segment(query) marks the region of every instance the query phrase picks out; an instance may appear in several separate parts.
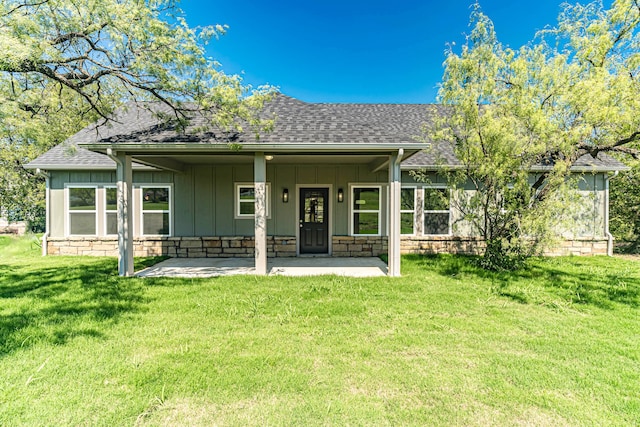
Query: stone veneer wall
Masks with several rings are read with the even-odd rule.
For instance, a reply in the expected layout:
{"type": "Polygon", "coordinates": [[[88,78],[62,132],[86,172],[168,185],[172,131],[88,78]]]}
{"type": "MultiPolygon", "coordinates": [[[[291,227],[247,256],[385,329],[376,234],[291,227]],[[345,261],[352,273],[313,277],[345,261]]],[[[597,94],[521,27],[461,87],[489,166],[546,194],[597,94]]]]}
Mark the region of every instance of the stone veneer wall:
{"type": "MultiPolygon", "coordinates": [[[[485,248],[485,243],[482,239],[467,237],[437,236],[424,237],[404,236],[401,239],[401,254],[425,254],[452,253],[472,255],[481,255],[485,248]]],[[[607,239],[577,238],[572,240],[566,240],[561,242],[558,247],[552,248],[544,252],[544,256],[581,255],[607,255],[607,239]]]]}
{"type": "MultiPolygon", "coordinates": [[[[189,257],[196,258],[210,257],[215,258],[231,258],[254,257],[254,237],[146,237],[144,238],[134,238],[134,257],[166,255],[172,257],[185,258],[189,257]]],[[[118,256],[117,238],[89,237],[70,237],[68,238],[48,238],[48,253],[52,255],[79,255],[102,256],[118,256]]],[[[296,237],[275,237],[269,236],[267,240],[267,257],[296,257],[296,237]]]]}
{"type": "Polygon", "coordinates": [[[447,236],[431,236],[427,237],[409,236],[401,236],[401,254],[430,254],[447,253],[473,255],[478,255],[484,252],[485,245],[483,240],[475,238],[466,238],[447,236]]]}
{"type": "MultiPolygon", "coordinates": [[[[254,257],[254,237],[147,237],[134,239],[134,256],[138,257],[163,255],[181,258],[194,257],[229,258],[254,257]]],[[[481,254],[484,249],[484,243],[481,239],[444,236],[418,237],[404,235],[401,239],[401,254],[425,254],[452,253],[476,255],[481,254]]],[[[72,255],[117,256],[117,239],[100,237],[48,238],[48,253],[52,255],[72,255]]],[[[388,252],[387,237],[357,236],[332,236],[333,257],[357,257],[378,256],[388,252]]],[[[555,256],[560,255],[607,255],[607,240],[577,239],[562,242],[558,248],[547,251],[545,255],[555,256]]],[[[280,237],[268,236],[267,241],[267,257],[296,257],[296,237],[280,237]]]]}
{"type": "Polygon", "coordinates": [[[382,254],[387,253],[388,249],[387,241],[387,237],[377,236],[332,236],[332,256],[339,257],[365,257],[378,256],[382,254]]]}

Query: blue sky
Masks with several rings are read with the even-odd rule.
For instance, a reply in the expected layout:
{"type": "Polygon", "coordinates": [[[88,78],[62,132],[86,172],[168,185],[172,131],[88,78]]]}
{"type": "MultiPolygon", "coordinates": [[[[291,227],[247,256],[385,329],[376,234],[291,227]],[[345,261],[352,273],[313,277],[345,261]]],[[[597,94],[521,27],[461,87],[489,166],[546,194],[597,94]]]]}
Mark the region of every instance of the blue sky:
{"type": "MultiPolygon", "coordinates": [[[[435,103],[447,43],[455,42],[458,47],[464,42],[464,35],[470,31],[468,26],[472,0],[378,1],[321,0],[275,1],[231,0],[183,0],[180,4],[190,25],[228,24],[228,33],[209,45],[209,54],[222,64],[222,69],[229,74],[241,74],[245,82],[255,86],[267,83],[279,87],[281,92],[307,102],[435,103]]],[[[549,0],[485,0],[480,2],[482,9],[494,22],[499,39],[506,45],[518,47],[532,39],[536,31],[556,23],[561,1],[549,0]]]]}

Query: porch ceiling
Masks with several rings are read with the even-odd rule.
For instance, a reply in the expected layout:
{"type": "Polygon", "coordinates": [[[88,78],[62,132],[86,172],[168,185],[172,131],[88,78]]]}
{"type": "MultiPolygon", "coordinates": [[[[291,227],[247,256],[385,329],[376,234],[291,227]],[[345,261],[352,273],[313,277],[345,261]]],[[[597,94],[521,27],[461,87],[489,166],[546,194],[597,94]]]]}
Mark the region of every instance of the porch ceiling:
{"type": "MultiPolygon", "coordinates": [[[[368,164],[372,170],[379,170],[387,167],[390,152],[368,152],[352,153],[348,152],[334,153],[275,153],[265,152],[267,159],[267,165],[304,164],[368,164]]],[[[189,153],[185,154],[173,153],[132,154],[132,159],[136,162],[146,165],[173,171],[183,171],[188,165],[236,164],[253,164],[254,158],[254,152],[245,152],[230,154],[199,154],[189,153]]],[[[405,152],[405,158],[412,155],[415,151],[405,152]]]]}

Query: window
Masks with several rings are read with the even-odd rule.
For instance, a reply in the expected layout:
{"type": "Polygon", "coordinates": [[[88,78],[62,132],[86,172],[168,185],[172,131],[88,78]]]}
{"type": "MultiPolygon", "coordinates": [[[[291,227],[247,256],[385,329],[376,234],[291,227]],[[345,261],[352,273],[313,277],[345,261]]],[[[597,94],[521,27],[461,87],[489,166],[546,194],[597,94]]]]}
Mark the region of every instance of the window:
{"type": "Polygon", "coordinates": [[[415,194],[416,196],[415,188],[401,188],[401,208],[400,219],[401,235],[414,235],[415,233],[414,225],[415,209],[415,194]]]}
{"type": "MultiPolygon", "coordinates": [[[[235,218],[254,218],[255,212],[255,188],[254,184],[236,184],[236,195],[235,218]]],[[[266,184],[266,207],[267,217],[270,217],[270,185],[266,184]]]]}
{"type": "Polygon", "coordinates": [[[381,186],[354,186],[352,189],[352,234],[357,235],[380,235],[381,231],[380,227],[381,223],[380,216],[381,210],[380,208],[381,204],[380,200],[381,190],[381,186]]]}
{"type": "Polygon", "coordinates": [[[170,235],[171,231],[170,224],[170,187],[141,187],[142,199],[142,235],[170,235]]]}
{"type": "Polygon", "coordinates": [[[105,195],[105,235],[117,235],[118,231],[117,222],[117,189],[114,187],[105,187],[104,191],[105,195]]]}
{"type": "Polygon", "coordinates": [[[96,187],[68,187],[68,233],[71,235],[96,235],[97,225],[96,187]]]}
{"type": "Polygon", "coordinates": [[[438,188],[426,187],[424,190],[424,224],[423,233],[426,235],[443,235],[450,234],[450,191],[446,188],[438,188]]]}

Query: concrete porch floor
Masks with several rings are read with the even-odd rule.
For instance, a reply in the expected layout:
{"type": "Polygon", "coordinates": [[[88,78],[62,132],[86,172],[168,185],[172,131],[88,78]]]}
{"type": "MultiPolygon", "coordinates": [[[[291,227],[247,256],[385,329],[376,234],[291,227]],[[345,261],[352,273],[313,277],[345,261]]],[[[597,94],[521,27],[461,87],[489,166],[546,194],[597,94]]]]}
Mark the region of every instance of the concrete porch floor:
{"type": "MultiPolygon", "coordinates": [[[[268,258],[268,275],[301,276],[326,275],[335,275],[353,277],[374,277],[387,275],[387,265],[380,259],[376,257],[340,258],[333,257],[300,257],[296,258],[268,258]]],[[[254,258],[171,258],[136,273],[137,277],[194,277],[201,278],[243,274],[248,275],[255,274],[254,258]]]]}

